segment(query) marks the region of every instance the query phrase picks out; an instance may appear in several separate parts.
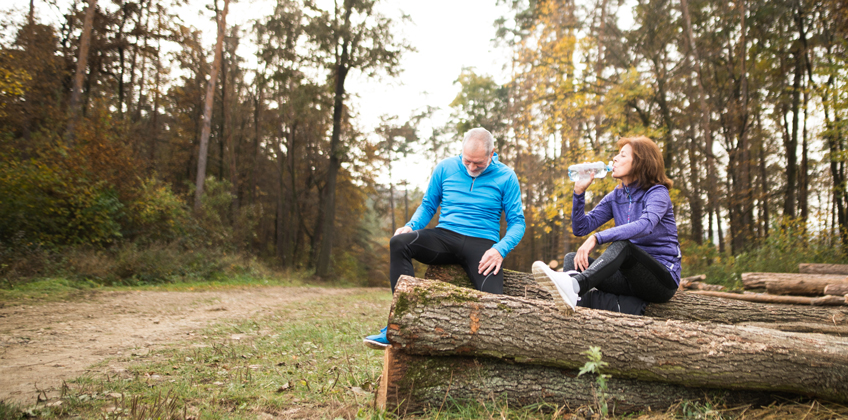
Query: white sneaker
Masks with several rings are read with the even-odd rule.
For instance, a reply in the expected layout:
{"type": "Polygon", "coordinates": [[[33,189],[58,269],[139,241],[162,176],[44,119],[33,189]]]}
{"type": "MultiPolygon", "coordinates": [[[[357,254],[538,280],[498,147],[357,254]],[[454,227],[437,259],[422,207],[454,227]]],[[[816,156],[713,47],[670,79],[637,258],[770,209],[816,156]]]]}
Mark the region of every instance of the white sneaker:
{"type": "Polygon", "coordinates": [[[553,298],[555,303],[559,308],[565,310],[569,306],[572,311],[576,309],[576,304],[580,299],[574,289],[574,281],[571,275],[579,273],[576,271],[560,272],[556,272],[550,269],[547,264],[541,261],[535,261],[532,266],[532,270],[534,278],[538,285],[548,292],[553,298]]]}

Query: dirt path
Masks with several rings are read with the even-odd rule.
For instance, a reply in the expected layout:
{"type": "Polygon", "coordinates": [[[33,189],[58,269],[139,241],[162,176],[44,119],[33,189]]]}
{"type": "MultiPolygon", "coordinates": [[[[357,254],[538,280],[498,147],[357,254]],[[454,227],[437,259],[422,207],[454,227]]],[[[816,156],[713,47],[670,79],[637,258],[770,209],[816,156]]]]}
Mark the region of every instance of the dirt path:
{"type": "Polygon", "coordinates": [[[50,398],[58,396],[62,381],[72,379],[89,372],[110,373],[121,370],[123,366],[115,359],[132,354],[142,355],[159,346],[191,338],[204,327],[221,320],[264,316],[287,304],[320,296],[356,293],[355,289],[290,288],[283,287],[259,287],[197,292],[173,292],[141,291],[97,293],[90,298],[78,301],[0,308],[0,401],[9,401],[27,405],[36,403],[40,389],[50,398]],[[109,359],[109,365],[92,370],[92,365],[109,359]]]}

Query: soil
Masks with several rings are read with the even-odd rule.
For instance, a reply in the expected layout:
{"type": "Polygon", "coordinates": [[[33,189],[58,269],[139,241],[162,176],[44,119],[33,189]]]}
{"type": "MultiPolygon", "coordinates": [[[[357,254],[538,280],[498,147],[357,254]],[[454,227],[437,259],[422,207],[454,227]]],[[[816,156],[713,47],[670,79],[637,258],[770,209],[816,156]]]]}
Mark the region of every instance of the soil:
{"type": "Polygon", "coordinates": [[[87,374],[113,374],[124,371],[130,355],[142,356],[157,348],[198,337],[203,328],[220,321],[265,316],[285,305],[318,297],[356,293],[356,289],[295,288],[289,287],[260,287],[191,292],[153,291],[99,292],[74,301],[3,307],[0,302],[0,400],[23,405],[35,404],[39,400],[58,398],[63,382],[87,374]]]}

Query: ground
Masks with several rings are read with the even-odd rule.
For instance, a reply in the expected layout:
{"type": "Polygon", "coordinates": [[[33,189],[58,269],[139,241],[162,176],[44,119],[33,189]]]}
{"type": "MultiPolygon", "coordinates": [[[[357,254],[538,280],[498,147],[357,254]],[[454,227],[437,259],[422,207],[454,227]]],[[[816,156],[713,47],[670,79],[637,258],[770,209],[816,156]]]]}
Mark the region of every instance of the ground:
{"type": "Polygon", "coordinates": [[[204,328],[223,319],[244,319],[264,317],[281,306],[325,296],[352,294],[362,289],[268,287],[256,288],[231,288],[208,291],[130,291],[93,293],[71,301],[28,305],[4,306],[0,301],[0,400],[26,405],[35,404],[38,399],[59,397],[63,382],[87,374],[117,375],[128,365],[121,356],[142,355],[168,344],[198,338],[204,328]]]}

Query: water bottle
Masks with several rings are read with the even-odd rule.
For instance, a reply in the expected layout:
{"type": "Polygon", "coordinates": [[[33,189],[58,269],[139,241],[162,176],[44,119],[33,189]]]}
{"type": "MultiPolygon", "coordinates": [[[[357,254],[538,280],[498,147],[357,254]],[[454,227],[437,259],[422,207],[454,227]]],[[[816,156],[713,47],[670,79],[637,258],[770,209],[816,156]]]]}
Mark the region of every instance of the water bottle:
{"type": "Polygon", "coordinates": [[[591,177],[598,178],[604,178],[608,172],[612,171],[612,161],[608,164],[599,161],[597,162],[571,165],[568,169],[568,175],[571,180],[575,182],[581,180],[585,180],[591,177]]]}

